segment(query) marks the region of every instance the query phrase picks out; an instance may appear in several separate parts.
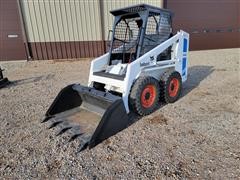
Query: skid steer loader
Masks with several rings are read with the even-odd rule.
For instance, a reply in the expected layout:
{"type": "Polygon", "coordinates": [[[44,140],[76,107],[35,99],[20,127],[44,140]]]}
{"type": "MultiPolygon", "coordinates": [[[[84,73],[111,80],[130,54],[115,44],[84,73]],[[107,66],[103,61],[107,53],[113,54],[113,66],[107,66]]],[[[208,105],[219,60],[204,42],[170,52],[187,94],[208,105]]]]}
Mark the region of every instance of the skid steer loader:
{"type": "Polygon", "coordinates": [[[147,115],[153,112],[160,101],[167,103],[173,103],[179,98],[183,82],[187,81],[187,69],[189,38],[189,34],[181,30],[173,35],[171,26],[172,14],[170,11],[145,4],[141,4],[111,11],[111,14],[115,17],[113,25],[112,36],[110,44],[109,52],[100,57],[94,59],[91,63],[88,86],[83,86],[79,84],[72,84],[62,89],[46,113],[43,122],[50,122],[50,128],[54,127],[57,128],[57,135],[68,132],[70,140],[79,139],[80,143],[79,151],[87,148],[92,148],[104,140],[129,126],[131,123],[129,117],[130,111],[142,116],[147,115]]]}

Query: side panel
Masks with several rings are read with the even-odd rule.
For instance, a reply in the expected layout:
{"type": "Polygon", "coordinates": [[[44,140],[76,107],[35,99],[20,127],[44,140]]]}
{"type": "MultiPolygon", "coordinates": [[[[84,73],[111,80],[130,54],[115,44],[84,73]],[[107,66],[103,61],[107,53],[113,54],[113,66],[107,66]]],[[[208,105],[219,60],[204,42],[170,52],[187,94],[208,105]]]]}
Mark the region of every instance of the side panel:
{"type": "Polygon", "coordinates": [[[189,35],[185,33],[184,35],[183,33],[183,50],[182,65],[182,80],[183,82],[187,80],[188,70],[188,59],[189,43],[189,35]]]}
{"type": "Polygon", "coordinates": [[[92,82],[93,80],[94,82],[93,73],[93,72],[97,72],[102,70],[104,67],[105,66],[109,63],[108,62],[109,53],[107,53],[103,55],[102,56],[95,59],[91,62],[90,72],[89,75],[88,86],[90,86],[92,82]]]}
{"type": "Polygon", "coordinates": [[[178,46],[176,47],[177,49],[177,57],[178,61],[176,63],[175,70],[179,72],[180,73],[182,77],[182,81],[185,82],[187,80],[188,70],[188,61],[189,43],[189,34],[183,31],[180,31],[181,36],[180,37],[178,46]]]}

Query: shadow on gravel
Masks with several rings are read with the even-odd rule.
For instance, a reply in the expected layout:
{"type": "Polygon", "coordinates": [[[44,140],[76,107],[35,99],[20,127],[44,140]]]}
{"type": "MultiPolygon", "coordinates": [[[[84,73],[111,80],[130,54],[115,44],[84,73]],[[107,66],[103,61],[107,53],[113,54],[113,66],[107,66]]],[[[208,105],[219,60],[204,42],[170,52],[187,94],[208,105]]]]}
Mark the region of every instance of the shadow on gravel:
{"type": "MultiPolygon", "coordinates": [[[[214,70],[213,66],[191,66],[193,67],[189,67],[188,72],[188,78],[187,82],[183,84],[183,88],[181,98],[185,96],[200,84],[201,80],[202,81],[211,74],[214,70]]],[[[141,119],[142,117],[138,115],[135,113],[130,113],[129,116],[130,122],[131,122],[129,126],[141,119]]],[[[157,107],[155,111],[156,111],[161,108],[165,106],[167,104],[163,103],[160,103],[158,107],[157,107]]],[[[165,120],[163,117],[163,121],[165,122],[165,120]]]]}
{"type": "MultiPolygon", "coordinates": [[[[183,88],[181,98],[185,96],[194,89],[199,86],[200,83],[212,73],[213,73],[214,69],[213,66],[193,66],[188,68],[188,78],[187,82],[183,84],[183,88]]],[[[132,113],[129,114],[129,118],[130,122],[128,127],[130,126],[136,122],[142,119],[142,116],[137,115],[137,114],[132,112],[132,113]]],[[[166,124],[167,119],[163,116],[161,117],[155,117],[150,121],[154,121],[154,118],[158,118],[159,123],[160,122],[164,122],[166,124]]],[[[159,103],[159,105],[156,109],[155,111],[156,111],[165,106],[167,104],[163,103],[159,103]]]]}
{"type": "Polygon", "coordinates": [[[183,97],[189,93],[194,89],[199,86],[200,83],[211,74],[212,74],[215,69],[214,70],[213,66],[191,66],[193,67],[189,67],[188,72],[188,78],[186,82],[186,83],[183,84],[183,88],[181,97],[183,97]]]}
{"type": "Polygon", "coordinates": [[[8,85],[8,87],[12,87],[20,85],[23,85],[36,82],[41,80],[43,77],[44,76],[40,76],[38,77],[34,77],[22,79],[13,81],[10,82],[12,83],[8,85]]]}
{"type": "Polygon", "coordinates": [[[46,80],[50,79],[54,77],[54,74],[47,74],[49,75],[45,75],[34,77],[28,78],[12,81],[11,80],[11,84],[8,85],[8,87],[12,87],[20,85],[24,85],[37,82],[41,80],[46,80]]]}

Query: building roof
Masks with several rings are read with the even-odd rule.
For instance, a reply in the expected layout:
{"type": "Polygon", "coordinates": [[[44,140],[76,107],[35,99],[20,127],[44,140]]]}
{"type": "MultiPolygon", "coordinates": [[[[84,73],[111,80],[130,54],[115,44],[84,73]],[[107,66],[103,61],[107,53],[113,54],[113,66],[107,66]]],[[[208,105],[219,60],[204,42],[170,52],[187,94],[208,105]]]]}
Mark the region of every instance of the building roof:
{"type": "Polygon", "coordinates": [[[170,15],[174,15],[173,14],[170,10],[164,9],[154,6],[146,4],[139,4],[137,5],[130,6],[123,8],[121,8],[110,11],[111,14],[115,16],[122,15],[130,13],[136,13],[140,11],[142,11],[149,10],[150,12],[159,13],[165,13],[170,15]]]}

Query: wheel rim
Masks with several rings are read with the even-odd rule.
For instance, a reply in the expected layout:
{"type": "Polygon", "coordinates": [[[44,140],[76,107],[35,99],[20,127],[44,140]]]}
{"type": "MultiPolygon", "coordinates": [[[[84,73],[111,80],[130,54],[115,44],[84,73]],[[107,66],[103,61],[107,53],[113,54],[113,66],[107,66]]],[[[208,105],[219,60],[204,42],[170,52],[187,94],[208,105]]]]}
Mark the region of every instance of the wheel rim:
{"type": "Polygon", "coordinates": [[[179,82],[177,78],[173,78],[170,82],[168,90],[169,92],[169,96],[171,97],[175,97],[177,95],[179,88],[179,82]]]}
{"type": "Polygon", "coordinates": [[[154,103],[156,96],[156,87],[153,85],[147,85],[142,92],[141,97],[141,103],[144,108],[150,108],[154,103]]]}

